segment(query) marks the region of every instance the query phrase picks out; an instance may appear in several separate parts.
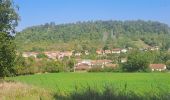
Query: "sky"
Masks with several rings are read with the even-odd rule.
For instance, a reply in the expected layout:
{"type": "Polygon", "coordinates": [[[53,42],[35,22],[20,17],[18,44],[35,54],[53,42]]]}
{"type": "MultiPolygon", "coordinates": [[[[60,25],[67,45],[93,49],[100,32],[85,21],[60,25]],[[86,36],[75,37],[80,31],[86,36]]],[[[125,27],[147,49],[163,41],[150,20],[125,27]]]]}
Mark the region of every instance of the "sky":
{"type": "Polygon", "coordinates": [[[79,21],[104,20],[137,20],[139,19],[144,20],[148,20],[159,21],[168,24],[170,27],[170,0],[13,0],[15,4],[19,5],[19,10],[18,12],[20,16],[21,20],[19,21],[19,25],[17,28],[18,32],[27,27],[44,24],[48,22],[55,22],[56,24],[71,23],[79,21]]]}

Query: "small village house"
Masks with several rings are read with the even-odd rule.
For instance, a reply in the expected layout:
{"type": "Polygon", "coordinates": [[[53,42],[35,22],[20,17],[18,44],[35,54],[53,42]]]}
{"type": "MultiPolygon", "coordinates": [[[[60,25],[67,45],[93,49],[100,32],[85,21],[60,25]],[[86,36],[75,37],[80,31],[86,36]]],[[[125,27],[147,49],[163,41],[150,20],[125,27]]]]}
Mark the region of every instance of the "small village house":
{"type": "Polygon", "coordinates": [[[119,48],[114,48],[116,49],[112,49],[112,53],[115,54],[120,54],[121,53],[121,49],[119,48]]]}
{"type": "Polygon", "coordinates": [[[87,50],[85,50],[85,55],[89,55],[89,51],[87,50]]]}
{"type": "Polygon", "coordinates": [[[26,58],[29,57],[35,57],[36,58],[38,53],[36,52],[25,52],[21,55],[26,58]]]}
{"type": "Polygon", "coordinates": [[[105,65],[112,62],[112,60],[108,60],[104,59],[105,60],[93,60],[91,64],[92,67],[97,66],[101,66],[101,68],[104,68],[105,65]]]}
{"type": "Polygon", "coordinates": [[[58,51],[47,51],[49,52],[44,52],[45,56],[46,54],[48,58],[51,59],[57,59],[58,56],[60,52],[58,51]]]}
{"type": "Polygon", "coordinates": [[[96,50],[96,52],[98,55],[102,55],[104,53],[103,50],[96,50]]]}
{"type": "Polygon", "coordinates": [[[121,49],[122,54],[123,53],[126,53],[127,51],[127,49],[121,49]]]}
{"type": "Polygon", "coordinates": [[[84,60],[78,59],[77,62],[79,62],[75,65],[74,69],[75,67],[75,71],[85,71],[86,69],[86,71],[91,68],[91,60],[84,60]]]}
{"type": "Polygon", "coordinates": [[[104,50],[104,53],[107,54],[111,54],[113,52],[110,50],[104,50]]]}
{"type": "Polygon", "coordinates": [[[82,63],[80,64],[75,66],[75,71],[86,71],[90,69],[91,68],[88,64],[82,63]]]}
{"type": "Polygon", "coordinates": [[[121,61],[119,62],[123,63],[127,62],[127,58],[121,58],[121,61]]]}
{"type": "Polygon", "coordinates": [[[166,65],[164,64],[150,64],[149,66],[152,71],[162,71],[166,70],[166,65]]]}

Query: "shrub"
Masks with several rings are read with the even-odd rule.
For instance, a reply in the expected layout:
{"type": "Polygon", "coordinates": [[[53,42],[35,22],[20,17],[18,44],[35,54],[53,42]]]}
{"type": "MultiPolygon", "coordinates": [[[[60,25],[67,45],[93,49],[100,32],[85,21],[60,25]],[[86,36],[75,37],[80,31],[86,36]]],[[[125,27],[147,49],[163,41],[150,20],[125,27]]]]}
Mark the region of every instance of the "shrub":
{"type": "Polygon", "coordinates": [[[91,68],[87,71],[90,72],[103,72],[103,70],[100,66],[96,66],[91,68]]]}
{"type": "Polygon", "coordinates": [[[169,59],[166,63],[167,69],[170,70],[170,61],[169,59]]]}
{"type": "Polygon", "coordinates": [[[124,71],[134,72],[137,71],[144,71],[144,72],[148,71],[150,62],[151,61],[151,57],[149,53],[140,51],[134,51],[128,56],[128,60],[127,61],[123,66],[124,71]]]}
{"type": "Polygon", "coordinates": [[[45,53],[41,53],[37,55],[37,58],[48,58],[47,55],[43,54],[45,53]]]}

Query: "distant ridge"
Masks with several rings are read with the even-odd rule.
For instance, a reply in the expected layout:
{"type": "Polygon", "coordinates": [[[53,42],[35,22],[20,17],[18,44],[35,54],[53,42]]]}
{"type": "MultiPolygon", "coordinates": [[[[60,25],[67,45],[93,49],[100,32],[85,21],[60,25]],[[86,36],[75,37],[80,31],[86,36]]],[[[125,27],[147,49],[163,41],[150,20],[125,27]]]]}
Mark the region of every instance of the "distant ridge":
{"type": "Polygon", "coordinates": [[[168,39],[170,35],[170,29],[168,25],[166,24],[155,21],[132,20],[128,21],[114,21],[112,20],[104,21],[98,20],[100,21],[94,21],[80,22],[64,24],[55,25],[55,23],[53,22],[42,25],[35,26],[29,27],[20,32],[16,34],[16,43],[19,51],[36,51],[55,50],[59,50],[57,49],[64,50],[70,50],[74,49],[78,50],[89,49],[97,49],[101,48],[107,44],[109,48],[118,47],[131,47],[140,48],[144,46],[144,45],[155,46],[159,46],[166,49],[169,48],[170,40],[168,39]],[[140,44],[142,40],[144,44],[140,44]]]}

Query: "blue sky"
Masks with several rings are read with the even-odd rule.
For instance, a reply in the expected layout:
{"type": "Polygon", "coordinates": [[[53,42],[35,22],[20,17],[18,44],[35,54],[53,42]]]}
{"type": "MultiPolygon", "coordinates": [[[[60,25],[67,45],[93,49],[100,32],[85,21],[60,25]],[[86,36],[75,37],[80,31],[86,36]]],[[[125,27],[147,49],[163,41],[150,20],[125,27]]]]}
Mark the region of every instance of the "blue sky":
{"type": "Polygon", "coordinates": [[[138,20],[136,19],[148,20],[159,21],[167,24],[170,25],[170,0],[14,0],[15,4],[19,5],[20,8],[19,13],[21,20],[17,29],[19,31],[27,27],[37,25],[43,24],[47,22],[54,22],[57,24],[65,23],[69,23],[78,21],[99,20],[138,20]]]}

